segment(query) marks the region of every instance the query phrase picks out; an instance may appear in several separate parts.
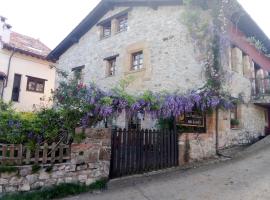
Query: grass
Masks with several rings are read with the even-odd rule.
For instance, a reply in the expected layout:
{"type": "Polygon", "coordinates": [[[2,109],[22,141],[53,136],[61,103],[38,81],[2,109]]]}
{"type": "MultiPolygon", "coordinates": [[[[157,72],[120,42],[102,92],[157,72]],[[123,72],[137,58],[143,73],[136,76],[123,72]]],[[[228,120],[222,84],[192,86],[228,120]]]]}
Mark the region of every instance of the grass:
{"type": "Polygon", "coordinates": [[[0,166],[0,173],[9,173],[18,172],[18,168],[13,166],[0,166]]]}
{"type": "Polygon", "coordinates": [[[76,195],[81,193],[92,192],[95,190],[98,190],[105,189],[107,181],[108,180],[102,179],[88,186],[80,184],[68,183],[58,184],[60,185],[44,188],[42,189],[29,192],[23,192],[11,194],[4,195],[0,200],[48,200],[67,197],[67,196],[76,195]]]}

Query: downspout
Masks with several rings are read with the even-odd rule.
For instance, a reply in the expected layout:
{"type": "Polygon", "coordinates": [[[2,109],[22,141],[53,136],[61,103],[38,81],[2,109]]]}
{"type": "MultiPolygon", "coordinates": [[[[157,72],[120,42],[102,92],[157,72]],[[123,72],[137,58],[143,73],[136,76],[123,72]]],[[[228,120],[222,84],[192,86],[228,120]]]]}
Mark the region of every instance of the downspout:
{"type": "Polygon", "coordinates": [[[219,133],[218,129],[219,129],[218,123],[219,119],[219,110],[217,106],[216,108],[216,120],[215,124],[216,122],[215,126],[216,130],[215,129],[216,133],[216,140],[215,145],[216,155],[220,156],[219,149],[218,151],[219,147],[219,133]]]}
{"type": "Polygon", "coordinates": [[[11,62],[13,55],[14,57],[15,51],[15,47],[14,47],[11,54],[9,58],[7,69],[6,79],[5,82],[1,95],[1,99],[3,99],[4,91],[8,84],[9,75],[11,66],[11,62]]]}

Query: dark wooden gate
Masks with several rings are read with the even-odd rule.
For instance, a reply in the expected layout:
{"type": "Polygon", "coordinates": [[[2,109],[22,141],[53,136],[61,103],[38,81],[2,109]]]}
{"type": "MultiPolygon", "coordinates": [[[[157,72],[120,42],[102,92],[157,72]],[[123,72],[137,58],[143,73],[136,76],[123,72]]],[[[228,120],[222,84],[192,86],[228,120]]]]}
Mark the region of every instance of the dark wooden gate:
{"type": "Polygon", "coordinates": [[[178,139],[177,135],[175,131],[163,130],[135,130],[117,129],[113,129],[112,132],[112,149],[110,174],[110,178],[114,178],[124,176],[159,170],[161,169],[173,167],[178,165],[178,139]]]}

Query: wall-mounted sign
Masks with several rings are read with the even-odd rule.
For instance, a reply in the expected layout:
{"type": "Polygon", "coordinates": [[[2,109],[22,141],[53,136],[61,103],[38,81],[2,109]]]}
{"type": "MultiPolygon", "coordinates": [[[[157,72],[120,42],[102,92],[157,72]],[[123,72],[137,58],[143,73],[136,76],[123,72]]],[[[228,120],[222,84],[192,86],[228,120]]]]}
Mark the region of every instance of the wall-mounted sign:
{"type": "Polygon", "coordinates": [[[192,113],[186,113],[180,116],[179,117],[177,120],[177,124],[182,126],[191,127],[196,127],[205,128],[205,115],[202,113],[194,112],[190,112],[192,113]]]}

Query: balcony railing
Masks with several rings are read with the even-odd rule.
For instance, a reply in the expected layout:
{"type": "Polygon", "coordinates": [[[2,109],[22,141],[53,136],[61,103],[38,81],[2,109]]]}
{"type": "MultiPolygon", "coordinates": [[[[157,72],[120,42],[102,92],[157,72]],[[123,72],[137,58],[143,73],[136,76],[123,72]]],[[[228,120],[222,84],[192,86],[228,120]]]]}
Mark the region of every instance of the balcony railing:
{"type": "MultiPolygon", "coordinates": [[[[267,97],[269,97],[269,101],[270,99],[270,77],[267,77],[263,78],[252,78],[251,81],[252,89],[251,93],[253,101],[254,100],[258,100],[263,99],[267,97]]],[[[270,104],[270,101],[269,102],[270,104]]]]}

